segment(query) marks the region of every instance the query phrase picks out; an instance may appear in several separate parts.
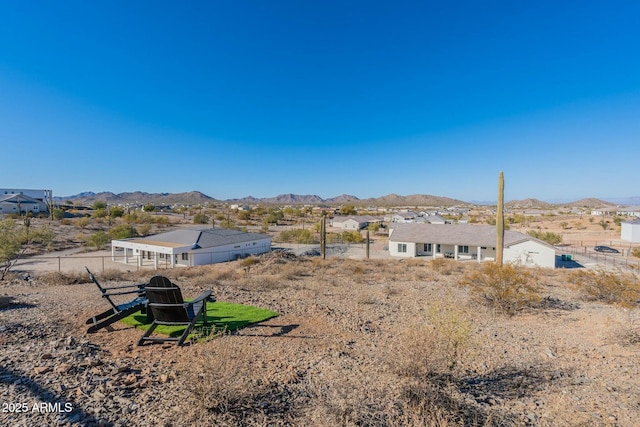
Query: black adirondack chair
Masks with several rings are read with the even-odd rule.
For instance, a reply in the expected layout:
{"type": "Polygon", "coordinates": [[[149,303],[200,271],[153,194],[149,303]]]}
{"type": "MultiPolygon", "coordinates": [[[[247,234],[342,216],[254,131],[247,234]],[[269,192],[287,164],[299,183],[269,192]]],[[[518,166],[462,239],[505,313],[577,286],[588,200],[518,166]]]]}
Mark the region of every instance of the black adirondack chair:
{"type": "Polygon", "coordinates": [[[154,319],[150,327],[139,340],[138,345],[143,345],[147,341],[157,342],[176,341],[178,346],[182,345],[200,316],[201,316],[205,325],[207,324],[206,311],[206,303],[216,301],[211,296],[212,291],[208,290],[204,292],[195,299],[188,302],[184,301],[179,287],[163,276],[153,276],[145,289],[148,300],[148,308],[152,314],[154,319]],[[167,337],[151,336],[154,331],[160,325],[184,325],[185,329],[179,337],[167,337]]]}
{"type": "MultiPolygon", "coordinates": [[[[87,331],[89,333],[94,333],[105,327],[111,328],[111,324],[140,310],[145,312],[146,308],[147,300],[145,293],[146,284],[138,284],[109,287],[103,287],[87,267],[85,267],[88,273],[90,278],[100,291],[102,298],[106,299],[112,307],[110,309],[86,320],[86,324],[91,324],[87,331]],[[137,295],[131,301],[121,304],[116,304],[111,297],[117,295],[137,295]]],[[[150,314],[147,314],[148,318],[147,320],[151,322],[150,314]]]]}

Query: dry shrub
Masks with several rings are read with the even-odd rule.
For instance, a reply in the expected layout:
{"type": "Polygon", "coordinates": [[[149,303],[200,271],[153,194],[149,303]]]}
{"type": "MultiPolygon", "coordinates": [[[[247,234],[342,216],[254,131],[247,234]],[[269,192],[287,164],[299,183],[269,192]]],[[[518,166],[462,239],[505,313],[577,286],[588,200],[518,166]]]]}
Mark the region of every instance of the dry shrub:
{"type": "Polygon", "coordinates": [[[38,275],[38,279],[42,282],[48,285],[55,286],[61,286],[86,283],[91,283],[89,276],[86,272],[75,272],[49,272],[38,275]]]}
{"type": "Polygon", "coordinates": [[[212,280],[219,281],[233,281],[239,278],[238,272],[234,270],[229,269],[225,269],[227,270],[213,271],[211,275],[212,280]]]}
{"type": "Polygon", "coordinates": [[[322,369],[323,375],[306,377],[306,394],[311,397],[312,405],[308,406],[303,417],[304,425],[323,426],[331,425],[342,426],[436,426],[444,427],[464,425],[463,421],[456,416],[457,408],[447,406],[450,400],[440,398],[440,391],[432,388],[428,389],[433,393],[423,393],[419,396],[409,391],[409,387],[392,375],[379,374],[372,376],[367,367],[353,364],[349,357],[345,356],[331,361],[331,365],[322,369]]]}
{"type": "Polygon", "coordinates": [[[184,373],[190,388],[189,396],[194,400],[193,405],[184,405],[195,410],[191,415],[193,424],[222,426],[251,425],[291,425],[297,409],[307,397],[294,392],[301,378],[299,372],[282,360],[282,355],[273,355],[267,360],[255,352],[255,347],[249,343],[239,343],[233,337],[224,336],[216,338],[215,349],[203,350],[201,355],[192,359],[190,369],[184,373]]]}
{"type": "Polygon", "coordinates": [[[296,280],[304,276],[308,275],[308,270],[298,265],[288,264],[281,268],[279,274],[282,279],[287,280],[296,280]]]}
{"type": "Polygon", "coordinates": [[[415,378],[422,378],[434,375],[452,372],[459,365],[464,363],[466,357],[470,355],[472,326],[470,315],[464,310],[449,302],[444,302],[428,308],[426,322],[420,321],[406,329],[400,338],[400,342],[397,347],[396,370],[400,375],[415,378]]]}
{"type": "Polygon", "coordinates": [[[468,272],[464,275],[460,283],[463,286],[469,287],[474,295],[480,298],[480,300],[503,314],[513,315],[525,308],[531,307],[541,299],[538,288],[531,273],[524,268],[509,264],[501,266],[496,263],[485,263],[482,269],[468,272]]]}
{"type": "Polygon", "coordinates": [[[568,280],[583,292],[588,300],[604,302],[604,303],[618,305],[624,307],[632,307],[637,306],[640,301],[640,283],[637,277],[633,274],[608,272],[603,270],[597,271],[576,271],[569,274],[568,280]]]}
{"type": "Polygon", "coordinates": [[[430,265],[433,271],[443,275],[449,275],[460,268],[458,261],[442,258],[437,258],[430,261],[430,265]]]}

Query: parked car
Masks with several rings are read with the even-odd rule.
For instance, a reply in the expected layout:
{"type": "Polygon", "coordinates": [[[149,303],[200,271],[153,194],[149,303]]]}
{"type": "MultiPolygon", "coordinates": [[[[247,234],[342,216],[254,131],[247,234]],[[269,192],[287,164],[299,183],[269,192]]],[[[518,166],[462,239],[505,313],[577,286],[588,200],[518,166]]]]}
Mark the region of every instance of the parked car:
{"type": "Polygon", "coordinates": [[[620,251],[614,248],[613,248],[606,246],[596,246],[595,245],[594,250],[598,252],[611,253],[620,253],[620,251]]]}

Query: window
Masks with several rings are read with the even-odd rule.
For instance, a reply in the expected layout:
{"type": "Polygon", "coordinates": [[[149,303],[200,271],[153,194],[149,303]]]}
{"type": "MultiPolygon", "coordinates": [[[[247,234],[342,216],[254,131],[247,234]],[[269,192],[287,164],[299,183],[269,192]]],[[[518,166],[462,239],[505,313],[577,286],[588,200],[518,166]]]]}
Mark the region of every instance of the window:
{"type": "Polygon", "coordinates": [[[185,261],[189,259],[188,254],[189,253],[182,253],[182,260],[186,260],[185,261]]]}
{"type": "Polygon", "coordinates": [[[407,251],[407,245],[403,243],[399,243],[398,246],[398,252],[401,253],[406,253],[407,251]]]}
{"type": "Polygon", "coordinates": [[[432,244],[428,243],[426,244],[424,244],[424,252],[431,252],[432,250],[432,244]]]}
{"type": "Polygon", "coordinates": [[[464,245],[462,246],[458,246],[458,251],[459,253],[468,254],[469,252],[469,246],[464,245]]]}
{"type": "Polygon", "coordinates": [[[436,246],[436,253],[441,253],[441,246],[442,245],[438,244],[436,246]]]}

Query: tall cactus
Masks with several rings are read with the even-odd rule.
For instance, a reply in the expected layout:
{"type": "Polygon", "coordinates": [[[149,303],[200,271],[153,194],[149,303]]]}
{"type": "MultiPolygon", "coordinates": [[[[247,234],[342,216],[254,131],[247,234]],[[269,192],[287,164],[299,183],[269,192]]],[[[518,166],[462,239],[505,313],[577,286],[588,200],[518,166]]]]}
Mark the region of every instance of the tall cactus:
{"type": "Polygon", "coordinates": [[[322,259],[326,259],[326,217],[323,213],[320,228],[320,237],[321,255],[322,259]]]}
{"type": "Polygon", "coordinates": [[[504,265],[503,264],[504,236],[504,175],[502,170],[499,175],[498,188],[498,195],[496,219],[496,263],[500,266],[504,265]]]}

